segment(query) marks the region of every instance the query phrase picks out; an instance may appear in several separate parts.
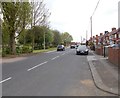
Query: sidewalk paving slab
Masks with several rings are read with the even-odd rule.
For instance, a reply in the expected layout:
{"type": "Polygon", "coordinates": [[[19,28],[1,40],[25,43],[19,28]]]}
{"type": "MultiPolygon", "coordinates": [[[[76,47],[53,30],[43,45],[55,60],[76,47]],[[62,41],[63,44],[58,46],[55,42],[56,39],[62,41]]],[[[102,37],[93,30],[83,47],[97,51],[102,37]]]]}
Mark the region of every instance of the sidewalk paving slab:
{"type": "Polygon", "coordinates": [[[96,55],[93,51],[89,51],[93,54],[93,56],[89,56],[87,57],[90,67],[94,81],[96,86],[100,89],[109,93],[115,94],[116,95],[120,95],[118,91],[118,85],[120,82],[118,78],[118,67],[112,64],[108,61],[108,58],[104,58],[103,56],[96,55]]]}

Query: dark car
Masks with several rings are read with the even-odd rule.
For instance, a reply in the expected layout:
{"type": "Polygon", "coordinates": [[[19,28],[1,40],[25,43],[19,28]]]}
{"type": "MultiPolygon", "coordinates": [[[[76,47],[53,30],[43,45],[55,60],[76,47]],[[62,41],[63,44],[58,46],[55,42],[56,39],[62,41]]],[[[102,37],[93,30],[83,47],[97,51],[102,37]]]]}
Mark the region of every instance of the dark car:
{"type": "Polygon", "coordinates": [[[77,47],[75,45],[71,45],[70,48],[72,49],[77,47]]]}
{"type": "Polygon", "coordinates": [[[88,47],[85,45],[79,45],[77,49],[76,50],[76,55],[80,54],[84,54],[88,55],[89,51],[88,47]]]}
{"type": "Polygon", "coordinates": [[[57,47],[57,51],[65,51],[65,49],[64,45],[58,45],[57,47]]]}

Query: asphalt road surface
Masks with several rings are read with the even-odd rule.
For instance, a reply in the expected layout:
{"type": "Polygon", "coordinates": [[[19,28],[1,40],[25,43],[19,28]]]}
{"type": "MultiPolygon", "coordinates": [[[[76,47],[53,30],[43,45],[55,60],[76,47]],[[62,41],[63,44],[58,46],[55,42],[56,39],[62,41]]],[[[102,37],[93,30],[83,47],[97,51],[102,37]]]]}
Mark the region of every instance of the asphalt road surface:
{"type": "MultiPolygon", "coordinates": [[[[34,56],[26,57],[25,59],[18,61],[3,63],[2,66],[2,81],[0,81],[0,82],[2,85],[2,92],[3,96],[111,96],[111,94],[104,92],[96,87],[93,80],[90,69],[89,67],[90,67],[87,60],[87,55],[76,55],[75,53],[75,49],[69,49],[69,48],[64,51],[61,51],[57,52],[57,51],[45,53],[41,53],[34,56]]],[[[93,55],[89,53],[89,55],[88,56],[93,55]]]]}

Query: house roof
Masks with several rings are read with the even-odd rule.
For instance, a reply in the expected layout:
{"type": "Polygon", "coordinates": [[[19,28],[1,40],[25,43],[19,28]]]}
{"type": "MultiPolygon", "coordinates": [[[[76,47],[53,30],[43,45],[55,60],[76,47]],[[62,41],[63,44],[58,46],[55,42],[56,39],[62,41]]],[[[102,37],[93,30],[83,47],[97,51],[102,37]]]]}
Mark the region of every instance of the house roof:
{"type": "Polygon", "coordinates": [[[120,28],[118,28],[117,31],[118,34],[120,34],[120,28]]]}
{"type": "Polygon", "coordinates": [[[108,34],[113,35],[117,33],[117,30],[114,30],[112,31],[108,34]]]}

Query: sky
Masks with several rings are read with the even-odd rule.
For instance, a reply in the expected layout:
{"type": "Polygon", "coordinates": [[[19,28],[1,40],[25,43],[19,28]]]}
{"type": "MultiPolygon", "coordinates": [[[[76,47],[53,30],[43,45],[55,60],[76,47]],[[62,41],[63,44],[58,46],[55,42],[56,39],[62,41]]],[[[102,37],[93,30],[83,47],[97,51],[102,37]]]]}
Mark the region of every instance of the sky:
{"type": "MultiPolygon", "coordinates": [[[[66,32],[70,33],[73,37],[73,41],[78,42],[82,41],[81,40],[81,35],[82,37],[82,38],[86,38],[86,31],[87,33],[87,39],[89,39],[91,35],[90,26],[90,18],[93,13],[94,10],[98,1],[99,0],[44,0],[44,1],[46,4],[47,8],[49,8],[51,15],[49,19],[50,23],[50,27],[53,29],[56,29],[60,31],[61,33],[66,32]]],[[[100,33],[104,33],[104,31],[108,31],[110,32],[112,27],[114,27],[118,28],[118,3],[120,0],[100,0],[100,2],[96,11],[92,18],[93,18],[93,35],[100,34],[100,33]]]]}

